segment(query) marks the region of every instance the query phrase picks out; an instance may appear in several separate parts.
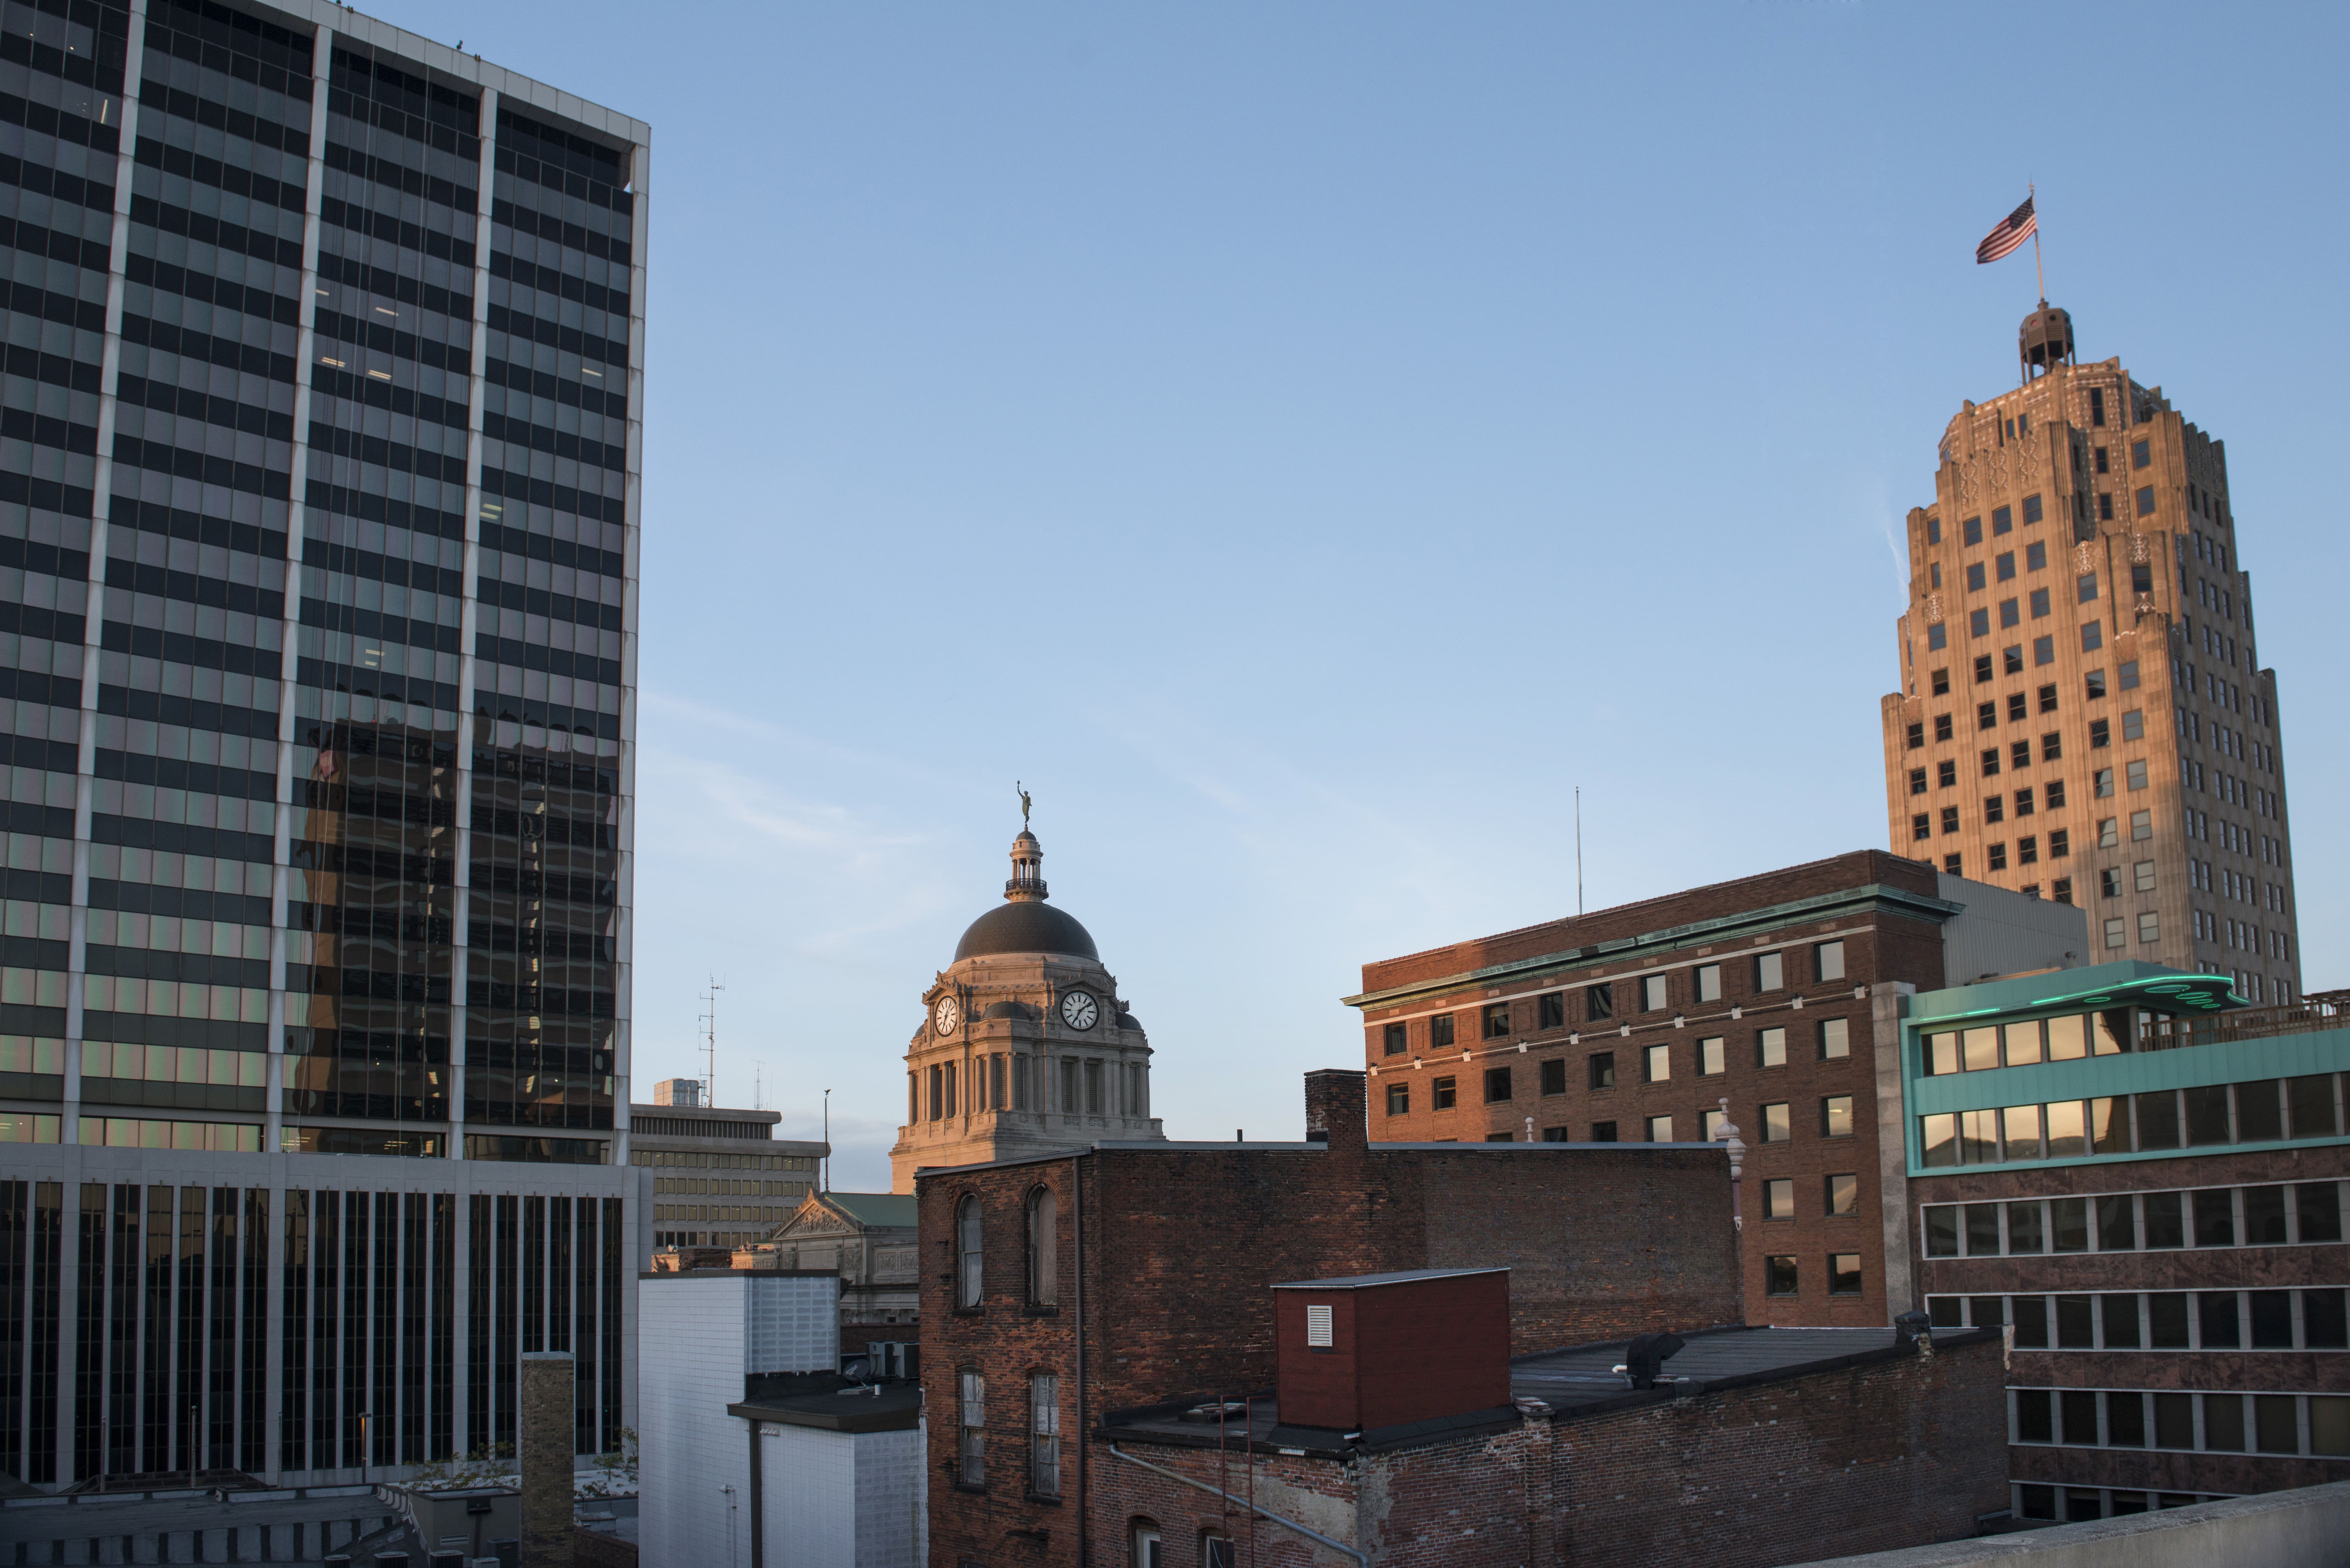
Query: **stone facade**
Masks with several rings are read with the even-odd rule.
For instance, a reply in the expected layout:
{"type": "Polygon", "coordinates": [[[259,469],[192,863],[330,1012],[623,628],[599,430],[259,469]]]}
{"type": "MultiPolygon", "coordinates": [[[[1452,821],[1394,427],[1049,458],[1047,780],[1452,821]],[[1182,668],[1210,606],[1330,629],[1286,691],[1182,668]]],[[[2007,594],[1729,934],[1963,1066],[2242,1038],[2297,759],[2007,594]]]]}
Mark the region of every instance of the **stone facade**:
{"type": "MultiPolygon", "coordinates": [[[[915,1324],[920,1306],[914,1199],[897,1194],[819,1193],[809,1195],[766,1241],[735,1253],[735,1266],[754,1269],[838,1271],[842,1327],[915,1324]]],[[[884,1334],[871,1337],[908,1338],[912,1336],[884,1334]]]]}
{"type": "Polygon", "coordinates": [[[2066,358],[1987,402],[1965,402],[1941,438],[1933,504],[1908,514],[1910,601],[1896,628],[1902,687],[1881,701],[1888,824],[1893,846],[1966,876],[2076,903],[2089,911],[2101,961],[2127,958],[2230,975],[2250,1001],[2287,1002],[2303,989],[2275,674],[2257,660],[2251,585],[2241,554],[2224,449],[2112,359],[2082,366],[2066,358]]]}
{"type": "Polygon", "coordinates": [[[1149,1111],[1150,1045],[1082,925],[1045,902],[1041,846],[1024,829],[1013,846],[1014,877],[1006,883],[1006,906],[975,920],[959,945],[956,960],[920,993],[924,1015],[906,1051],[909,1118],[891,1154],[894,1191],[910,1195],[918,1169],[1018,1158],[1097,1138],[1126,1140],[1164,1136],[1149,1111]]]}

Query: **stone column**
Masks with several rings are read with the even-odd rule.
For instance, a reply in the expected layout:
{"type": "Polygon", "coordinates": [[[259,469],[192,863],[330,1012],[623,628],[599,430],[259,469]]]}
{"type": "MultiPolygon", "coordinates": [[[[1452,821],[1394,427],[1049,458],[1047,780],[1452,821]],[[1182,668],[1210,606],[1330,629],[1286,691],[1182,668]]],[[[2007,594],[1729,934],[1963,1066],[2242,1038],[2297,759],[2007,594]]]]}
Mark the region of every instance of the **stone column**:
{"type": "Polygon", "coordinates": [[[521,1489],[521,1552],[523,1568],[574,1568],[574,1356],[567,1353],[530,1353],[521,1355],[518,1445],[521,1489]]]}

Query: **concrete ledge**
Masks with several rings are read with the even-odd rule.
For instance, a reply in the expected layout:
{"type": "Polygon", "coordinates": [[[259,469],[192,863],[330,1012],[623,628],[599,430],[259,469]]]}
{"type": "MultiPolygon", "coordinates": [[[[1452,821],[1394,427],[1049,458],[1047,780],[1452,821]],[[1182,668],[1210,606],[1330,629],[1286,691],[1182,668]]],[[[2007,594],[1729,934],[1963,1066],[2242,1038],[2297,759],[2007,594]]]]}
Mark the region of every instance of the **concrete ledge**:
{"type": "Polygon", "coordinates": [[[2027,1560],[2030,1568],[2206,1568],[2211,1564],[2259,1564],[2262,1568],[2334,1568],[2350,1560],[2350,1482],[2339,1482],[2119,1518],[2054,1526],[1998,1536],[1823,1561],[1799,1568],[1960,1568],[2027,1560]]]}

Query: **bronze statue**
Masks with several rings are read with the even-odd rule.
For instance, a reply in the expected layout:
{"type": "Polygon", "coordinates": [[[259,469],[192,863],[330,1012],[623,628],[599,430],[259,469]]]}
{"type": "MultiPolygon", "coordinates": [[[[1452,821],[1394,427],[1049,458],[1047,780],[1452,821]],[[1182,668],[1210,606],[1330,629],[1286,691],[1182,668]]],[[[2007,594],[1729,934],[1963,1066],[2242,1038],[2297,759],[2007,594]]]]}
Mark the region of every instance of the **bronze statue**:
{"type": "Polygon", "coordinates": [[[1019,794],[1022,805],[1024,832],[1028,827],[1032,804],[1031,795],[1022,785],[1019,781],[1015,781],[1015,788],[1019,794]]]}

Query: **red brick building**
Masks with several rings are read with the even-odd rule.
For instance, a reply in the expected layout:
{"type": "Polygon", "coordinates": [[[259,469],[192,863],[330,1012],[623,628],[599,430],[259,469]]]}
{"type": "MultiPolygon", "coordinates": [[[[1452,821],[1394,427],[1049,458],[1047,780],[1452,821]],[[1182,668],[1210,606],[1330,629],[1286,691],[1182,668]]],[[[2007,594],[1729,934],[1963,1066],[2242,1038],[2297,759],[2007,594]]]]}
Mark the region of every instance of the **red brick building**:
{"type": "Polygon", "coordinates": [[[1364,965],[1362,992],[1345,1000],[1363,1013],[1372,1137],[1402,1142],[1687,1143],[1710,1138],[1725,1110],[1748,1148],[1742,1188],[1744,1321],[1787,1325],[1881,1324],[1916,1303],[1898,1096],[1900,996],[1989,973],[2016,973],[2086,961],[2086,928],[2079,910],[1953,877],[1886,852],[1864,851],[1364,965]]]}
{"type": "Polygon", "coordinates": [[[1511,1269],[1506,1350],[1522,1354],[1661,1328],[1686,1333],[1740,1321],[1726,1158],[1721,1148],[1563,1146],[1372,1147],[1366,1143],[1362,1073],[1332,1070],[1307,1075],[1307,1140],[1293,1144],[1095,1143],[1061,1153],[921,1173],[917,1181],[922,1276],[922,1376],[931,1426],[932,1563],[1097,1564],[1119,1560],[1127,1514],[1104,1493],[1097,1445],[1082,1440],[1110,1411],[1271,1389],[1275,1380],[1274,1292],[1277,1281],[1433,1268],[1511,1269]]]}

